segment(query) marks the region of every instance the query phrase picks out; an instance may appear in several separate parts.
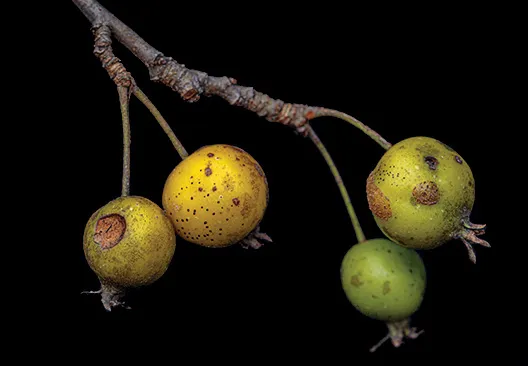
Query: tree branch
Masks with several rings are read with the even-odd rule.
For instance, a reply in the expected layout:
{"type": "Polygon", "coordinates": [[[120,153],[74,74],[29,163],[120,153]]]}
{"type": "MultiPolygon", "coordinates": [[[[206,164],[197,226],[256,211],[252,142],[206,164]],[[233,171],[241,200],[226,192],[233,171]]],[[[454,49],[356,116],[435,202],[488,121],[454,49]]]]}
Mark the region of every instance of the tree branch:
{"type": "MultiPolygon", "coordinates": [[[[128,94],[133,93],[149,110],[158,122],[169,138],[175,148],[182,159],[186,158],[189,155],[185,149],[161,114],[154,105],[136,84],[134,79],[121,62],[121,60],[114,55],[112,48],[111,30],[107,25],[98,23],[92,26],[92,30],[95,39],[94,44],[94,53],[101,62],[103,66],[107,71],[110,77],[118,87],[118,89],[123,88],[127,90],[128,94]]],[[[123,113],[123,103],[121,100],[121,108],[123,113]]],[[[127,101],[127,110],[128,108],[128,99],[127,101]]]]}
{"type": "Polygon", "coordinates": [[[278,99],[274,99],[250,87],[237,85],[237,81],[233,78],[209,76],[207,73],[187,68],[170,57],[164,55],[149,44],[95,0],[72,0],[74,3],[94,26],[102,24],[109,27],[117,40],[127,48],[147,66],[151,80],[165,85],[178,92],[184,101],[191,102],[197,102],[201,95],[208,96],[215,95],[222,98],[232,105],[238,106],[251,111],[271,122],[277,122],[295,128],[303,137],[308,135],[307,125],[308,121],[317,117],[330,116],[340,118],[359,128],[386,150],[392,145],[377,133],[352,117],[348,116],[343,113],[325,108],[288,103],[278,99]]]}
{"type": "Polygon", "coordinates": [[[116,39],[126,47],[139,59],[147,66],[154,61],[156,57],[160,52],[146,42],[136,33],[95,0],[72,0],[73,2],[93,25],[104,24],[110,27],[111,30],[116,39]]]}

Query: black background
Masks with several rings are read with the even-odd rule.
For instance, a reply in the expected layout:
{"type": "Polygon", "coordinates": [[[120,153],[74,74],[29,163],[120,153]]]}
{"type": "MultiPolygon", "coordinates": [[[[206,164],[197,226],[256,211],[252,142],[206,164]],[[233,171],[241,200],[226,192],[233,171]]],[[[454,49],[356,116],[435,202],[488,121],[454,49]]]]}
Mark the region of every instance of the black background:
{"type": "MultiPolygon", "coordinates": [[[[146,68],[116,41],[113,47],[139,85],[161,111],[189,153],[206,144],[227,143],[245,149],[261,164],[269,181],[270,203],[260,228],[275,240],[255,252],[236,246],[219,250],[202,248],[178,238],[175,256],[167,273],[152,286],[130,292],[125,299],[132,309],[105,312],[97,295],[80,295],[81,291],[98,289],[98,280],[85,261],[81,245],[84,226],[93,211],[120,195],[122,150],[120,113],[116,88],[92,53],[93,41],[89,23],[71,2],[59,26],[63,32],[62,73],[53,76],[61,91],[55,97],[53,121],[45,131],[54,137],[47,146],[53,162],[45,173],[53,177],[53,204],[61,214],[60,235],[54,235],[52,279],[42,275],[37,284],[53,289],[45,301],[59,313],[45,317],[71,325],[77,330],[99,332],[98,342],[119,337],[174,340],[173,349],[182,352],[195,344],[197,360],[212,353],[217,361],[231,360],[244,351],[259,359],[266,356],[276,360],[341,359],[348,363],[360,357],[379,359],[433,360],[441,356],[516,356],[518,338],[512,331],[519,321],[508,317],[518,306],[518,290],[504,274],[516,270],[512,261],[506,272],[502,266],[511,248],[504,238],[506,216],[501,212],[501,150],[493,108],[497,91],[492,85],[501,77],[495,66],[500,58],[501,41],[488,22],[493,9],[359,7],[354,5],[305,4],[301,7],[256,4],[252,6],[189,4],[162,1],[136,2],[104,1],[100,2],[160,51],[191,68],[216,76],[231,76],[243,84],[285,101],[337,109],[358,118],[393,143],[415,135],[435,137],[457,150],[471,166],[476,182],[476,200],[471,221],[489,224],[485,238],[493,247],[476,247],[477,265],[470,263],[463,243],[453,241],[433,251],[420,252],[427,268],[428,286],[423,304],[411,322],[426,333],[396,350],[388,343],[372,355],[367,350],[387,333],[383,323],[363,317],[347,301],[340,286],[339,268],[343,255],[356,241],[343,201],[329,169],[314,145],[285,126],[267,121],[212,96],[189,105],[168,88],[150,81],[146,68]]],[[[365,179],[384,152],[375,142],[344,121],[324,117],[311,123],[338,165],[367,238],[382,236],[369,211],[365,194],[365,179]]],[[[134,97],[130,106],[132,130],[131,194],[144,196],[159,204],[165,179],[180,159],[154,118],[134,97]]]]}

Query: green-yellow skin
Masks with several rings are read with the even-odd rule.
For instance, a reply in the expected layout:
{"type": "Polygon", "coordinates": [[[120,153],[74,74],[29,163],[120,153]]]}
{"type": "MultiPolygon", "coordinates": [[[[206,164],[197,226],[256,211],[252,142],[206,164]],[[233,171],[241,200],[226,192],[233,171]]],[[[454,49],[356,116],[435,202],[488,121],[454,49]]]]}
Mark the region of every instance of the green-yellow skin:
{"type": "Polygon", "coordinates": [[[454,238],[463,231],[462,219],[467,219],[474,203],[475,191],[475,182],[470,167],[458,153],[446,145],[432,138],[419,136],[406,139],[392,146],[383,156],[367,180],[367,195],[370,208],[379,227],[388,238],[405,247],[417,249],[430,249],[435,248],[454,238]]]}
{"type": "Polygon", "coordinates": [[[93,214],[86,225],[84,235],[84,253],[91,268],[103,284],[118,288],[129,288],[147,285],[156,281],[166,272],[175,251],[176,241],[176,236],[171,223],[161,208],[151,201],[143,197],[132,196],[118,198],[106,204],[93,214]],[[113,214],[119,214],[126,221],[126,228],[121,240],[113,246],[105,249],[97,241],[96,228],[98,220],[113,214]]]}
{"type": "Polygon", "coordinates": [[[372,239],[352,246],[344,256],[341,266],[341,280],[343,289],[348,299],[357,310],[371,318],[388,322],[397,322],[408,318],[417,311],[422,302],[426,286],[426,271],[423,263],[416,251],[402,247],[386,239],[372,239]]]}
{"type": "Polygon", "coordinates": [[[230,145],[218,144],[202,147],[179,163],[167,178],[162,195],[162,205],[173,224],[178,235],[188,241],[200,245],[210,247],[224,247],[235,244],[248,236],[262,220],[267,207],[269,195],[266,177],[261,167],[253,157],[242,149],[230,145]]]}

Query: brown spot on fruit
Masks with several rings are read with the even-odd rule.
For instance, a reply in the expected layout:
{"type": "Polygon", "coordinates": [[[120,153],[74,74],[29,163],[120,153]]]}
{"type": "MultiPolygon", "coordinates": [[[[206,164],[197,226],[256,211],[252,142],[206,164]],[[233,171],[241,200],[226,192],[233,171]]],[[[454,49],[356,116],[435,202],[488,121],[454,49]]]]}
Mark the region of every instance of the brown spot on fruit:
{"type": "Polygon", "coordinates": [[[240,200],[237,198],[233,198],[232,200],[235,206],[238,206],[240,204],[240,200]]]}
{"type": "Polygon", "coordinates": [[[425,205],[433,205],[438,202],[440,197],[440,193],[437,185],[434,182],[431,181],[427,182],[422,182],[415,186],[412,192],[413,197],[415,198],[418,203],[425,205]]]}
{"type": "Polygon", "coordinates": [[[391,290],[390,285],[390,281],[385,281],[383,285],[383,289],[382,291],[383,295],[384,295],[388,294],[391,290]]]}
{"type": "Polygon", "coordinates": [[[201,192],[204,190],[202,189],[204,188],[200,187],[197,189],[201,192]]]}
{"type": "Polygon", "coordinates": [[[110,214],[99,219],[96,224],[94,236],[94,241],[101,246],[102,249],[109,249],[117,245],[122,239],[126,230],[126,222],[125,218],[118,214],[110,214]]]}
{"type": "Polygon", "coordinates": [[[207,156],[209,157],[213,157],[214,155],[214,153],[208,153],[207,156]]]}
{"type": "Polygon", "coordinates": [[[456,162],[460,164],[464,163],[463,162],[461,158],[457,155],[455,155],[455,158],[454,156],[456,162]]]}
{"type": "Polygon", "coordinates": [[[371,172],[367,180],[367,186],[366,186],[368,205],[369,203],[369,208],[374,215],[383,220],[388,220],[392,215],[392,211],[390,201],[376,185],[374,179],[374,172],[371,172]]]}
{"type": "Polygon", "coordinates": [[[213,186],[212,190],[214,193],[217,189],[217,187],[215,186],[213,186]]]}
{"type": "Polygon", "coordinates": [[[210,176],[212,173],[212,171],[210,167],[207,167],[205,170],[205,174],[206,176],[210,176]]]}
{"type": "Polygon", "coordinates": [[[433,170],[437,170],[436,169],[439,163],[437,159],[435,157],[431,156],[426,156],[424,159],[425,163],[429,166],[429,169],[433,170]]]}
{"type": "Polygon", "coordinates": [[[360,279],[360,276],[358,275],[353,275],[350,280],[351,285],[356,286],[354,287],[359,287],[364,284],[363,283],[360,279]]]}

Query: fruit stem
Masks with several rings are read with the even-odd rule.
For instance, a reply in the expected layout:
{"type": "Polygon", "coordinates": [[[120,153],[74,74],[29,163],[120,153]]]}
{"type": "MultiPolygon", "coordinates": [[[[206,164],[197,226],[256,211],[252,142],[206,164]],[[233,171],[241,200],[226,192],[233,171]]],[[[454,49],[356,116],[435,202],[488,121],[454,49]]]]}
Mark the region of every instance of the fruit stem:
{"type": "Polygon", "coordinates": [[[356,236],[358,242],[360,243],[366,241],[366,238],[363,232],[356,214],[347,191],[338,170],[331,157],[329,153],[326,149],[324,145],[315,132],[309,125],[307,131],[309,137],[319,150],[323,156],[327,163],[333,175],[338,186],[345,204],[353,226],[356,236]]]}
{"type": "Polygon", "coordinates": [[[371,347],[369,351],[372,353],[376,351],[383,343],[390,339],[390,334],[388,334],[383,338],[375,345],[371,347]]]}
{"type": "Polygon", "coordinates": [[[118,90],[120,105],[122,119],[123,135],[123,162],[122,185],[122,196],[128,196],[130,192],[130,154],[131,136],[129,114],[129,88],[119,85],[117,88],[118,90]]]}
{"type": "Polygon", "coordinates": [[[336,110],[324,108],[318,108],[314,117],[313,118],[328,116],[338,118],[346,121],[362,131],[376,142],[382,147],[387,151],[392,145],[387,141],[378,133],[372,129],[355,118],[345,113],[336,110]]]}
{"type": "Polygon", "coordinates": [[[180,142],[167,122],[163,117],[159,111],[145,94],[141,90],[137,85],[133,90],[133,94],[146,106],[162,128],[167,135],[170,140],[175,148],[182,159],[185,159],[188,155],[188,153],[180,142]]]}

